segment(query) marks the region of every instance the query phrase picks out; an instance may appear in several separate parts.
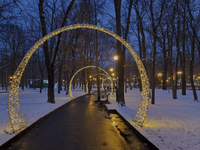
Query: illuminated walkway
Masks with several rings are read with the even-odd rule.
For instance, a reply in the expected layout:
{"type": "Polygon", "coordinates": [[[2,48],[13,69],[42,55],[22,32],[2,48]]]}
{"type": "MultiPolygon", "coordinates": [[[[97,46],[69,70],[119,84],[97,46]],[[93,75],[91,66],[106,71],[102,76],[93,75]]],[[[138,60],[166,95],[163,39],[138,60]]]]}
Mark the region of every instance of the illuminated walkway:
{"type": "Polygon", "coordinates": [[[134,149],[138,150],[142,149],[143,150],[148,149],[134,134],[123,122],[116,114],[108,114],[105,110],[103,105],[98,102],[94,102],[96,96],[92,95],[86,95],[70,102],[66,105],[62,107],[51,115],[46,118],[11,145],[8,149],[27,150],[91,150],[129,150],[134,149]]]}

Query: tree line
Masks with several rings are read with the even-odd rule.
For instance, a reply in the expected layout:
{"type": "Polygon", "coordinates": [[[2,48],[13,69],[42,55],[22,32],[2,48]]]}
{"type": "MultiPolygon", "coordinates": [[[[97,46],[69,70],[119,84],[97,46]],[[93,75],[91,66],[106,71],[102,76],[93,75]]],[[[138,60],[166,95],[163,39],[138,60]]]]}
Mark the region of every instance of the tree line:
{"type": "MultiPolygon", "coordinates": [[[[0,82],[2,89],[8,89],[11,78],[20,62],[27,52],[39,39],[53,31],[68,25],[77,24],[91,24],[103,27],[112,31],[122,37],[130,44],[140,57],[147,72],[150,83],[151,93],[151,103],[155,105],[155,88],[162,86],[162,90],[172,89],[172,98],[177,99],[177,89],[181,86],[182,95],[186,95],[186,89],[188,85],[191,87],[194,97],[194,101],[198,101],[196,88],[200,79],[199,68],[200,43],[199,34],[199,1],[179,0],[162,0],[158,1],[148,0],[115,0],[111,1],[101,0],[73,0],[69,1],[59,0],[44,1],[46,0],[29,1],[25,2],[21,0],[3,0],[0,6],[0,82]]],[[[119,92],[118,91],[119,103],[123,106],[125,105],[124,90],[128,86],[132,89],[133,84],[140,86],[140,90],[142,90],[142,86],[140,82],[140,76],[135,62],[131,55],[120,42],[102,32],[85,29],[78,29],[61,33],[48,40],[42,45],[38,49],[31,58],[21,80],[21,88],[27,87],[29,79],[35,80],[40,79],[40,92],[42,92],[44,79],[48,79],[48,101],[54,104],[54,84],[58,81],[58,94],[62,89],[63,84],[68,95],[68,85],[71,78],[76,71],[84,66],[93,65],[106,69],[109,73],[110,66],[115,67],[115,63],[112,58],[115,53],[120,57],[117,63],[119,92]]],[[[74,79],[74,88],[77,81],[83,87],[87,86],[86,82],[90,82],[89,76],[97,72],[89,67],[74,79]]]]}

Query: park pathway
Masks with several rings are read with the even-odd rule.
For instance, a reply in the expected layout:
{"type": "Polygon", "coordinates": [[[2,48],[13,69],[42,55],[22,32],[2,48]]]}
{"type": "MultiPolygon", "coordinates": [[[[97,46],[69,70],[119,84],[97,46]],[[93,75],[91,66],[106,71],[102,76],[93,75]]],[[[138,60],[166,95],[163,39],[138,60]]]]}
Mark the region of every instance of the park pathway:
{"type": "Polygon", "coordinates": [[[134,134],[124,123],[116,114],[110,114],[105,111],[104,105],[100,102],[95,102],[95,95],[88,95],[81,97],[74,100],[65,105],[39,123],[32,129],[16,141],[9,146],[8,149],[17,150],[133,150],[143,150],[148,149],[134,134]]]}

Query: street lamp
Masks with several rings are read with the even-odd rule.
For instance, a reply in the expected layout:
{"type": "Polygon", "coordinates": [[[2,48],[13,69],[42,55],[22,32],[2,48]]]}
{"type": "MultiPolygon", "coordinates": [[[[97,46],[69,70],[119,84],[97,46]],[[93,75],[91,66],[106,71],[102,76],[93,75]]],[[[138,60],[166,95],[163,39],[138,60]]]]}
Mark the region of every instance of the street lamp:
{"type": "Polygon", "coordinates": [[[118,56],[116,55],[113,57],[116,62],[118,60],[118,56]]]}
{"type": "Polygon", "coordinates": [[[159,87],[161,83],[162,85],[162,78],[161,80],[162,74],[163,73],[159,73],[157,74],[158,78],[159,82],[160,82],[159,87]]]}
{"type": "Polygon", "coordinates": [[[162,75],[162,73],[158,73],[158,76],[161,77],[162,75]]]}
{"type": "Polygon", "coordinates": [[[117,71],[118,67],[117,65],[118,55],[116,55],[112,58],[115,60],[116,66],[116,100],[118,103],[118,75],[117,71]]]}
{"type": "Polygon", "coordinates": [[[181,77],[179,80],[179,75],[182,75],[182,71],[179,71],[177,72],[178,76],[178,84],[180,79],[180,87],[182,84],[181,77]]]}
{"type": "Polygon", "coordinates": [[[180,75],[182,74],[182,71],[178,71],[177,74],[180,75]]]}

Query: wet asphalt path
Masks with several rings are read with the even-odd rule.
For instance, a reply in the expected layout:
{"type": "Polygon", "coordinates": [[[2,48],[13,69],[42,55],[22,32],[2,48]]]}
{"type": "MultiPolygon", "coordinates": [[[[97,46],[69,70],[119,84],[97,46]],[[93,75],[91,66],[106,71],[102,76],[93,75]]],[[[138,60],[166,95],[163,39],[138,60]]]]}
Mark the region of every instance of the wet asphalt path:
{"type": "Polygon", "coordinates": [[[28,132],[11,145],[8,149],[17,150],[132,150],[143,150],[148,149],[134,134],[123,122],[116,114],[108,114],[105,110],[103,106],[98,102],[94,102],[96,97],[93,95],[87,95],[77,99],[70,102],[66,105],[62,107],[57,111],[42,121],[35,127],[28,132]]]}

